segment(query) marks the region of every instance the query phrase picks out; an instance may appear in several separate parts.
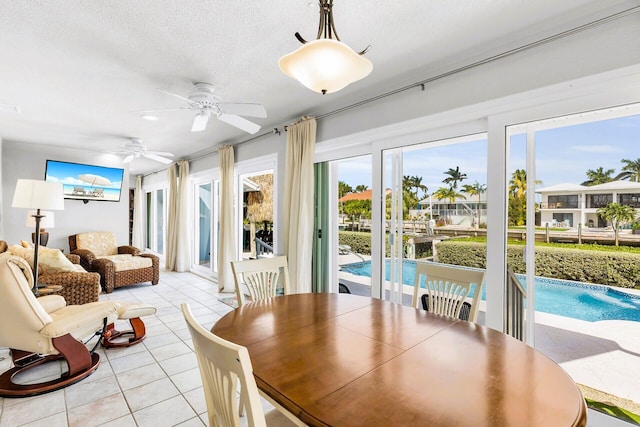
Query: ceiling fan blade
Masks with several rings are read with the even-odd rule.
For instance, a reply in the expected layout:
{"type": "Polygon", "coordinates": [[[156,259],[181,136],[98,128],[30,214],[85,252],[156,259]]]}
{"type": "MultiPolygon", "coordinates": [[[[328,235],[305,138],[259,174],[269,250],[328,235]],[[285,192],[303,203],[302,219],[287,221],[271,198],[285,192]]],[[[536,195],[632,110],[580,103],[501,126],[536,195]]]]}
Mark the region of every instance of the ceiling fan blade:
{"type": "Polygon", "coordinates": [[[223,114],[230,114],[234,115],[254,117],[263,118],[267,118],[267,113],[263,105],[255,103],[219,103],[218,106],[223,114]]]}
{"type": "Polygon", "coordinates": [[[134,156],[134,154],[130,154],[124,158],[122,162],[124,164],[129,163],[133,160],[134,156]]]}
{"type": "Polygon", "coordinates": [[[188,104],[201,109],[202,105],[200,103],[193,101],[183,96],[161,89],[157,89],[160,91],[164,93],[182,100],[188,103],[188,104]]]}
{"type": "Polygon", "coordinates": [[[169,152],[155,151],[146,151],[147,154],[152,154],[162,156],[167,156],[171,157],[175,156],[173,154],[169,152]]]}
{"type": "Polygon", "coordinates": [[[206,128],[210,113],[209,111],[202,111],[195,116],[194,119],[192,127],[191,132],[195,132],[202,131],[206,128]]]}
{"type": "Polygon", "coordinates": [[[168,164],[172,162],[172,160],[161,157],[154,154],[148,153],[142,153],[143,156],[156,161],[166,164],[168,164]]]}
{"type": "Polygon", "coordinates": [[[251,134],[255,134],[260,129],[260,125],[252,122],[236,115],[226,114],[219,114],[218,119],[226,123],[236,127],[246,132],[251,134]]]}

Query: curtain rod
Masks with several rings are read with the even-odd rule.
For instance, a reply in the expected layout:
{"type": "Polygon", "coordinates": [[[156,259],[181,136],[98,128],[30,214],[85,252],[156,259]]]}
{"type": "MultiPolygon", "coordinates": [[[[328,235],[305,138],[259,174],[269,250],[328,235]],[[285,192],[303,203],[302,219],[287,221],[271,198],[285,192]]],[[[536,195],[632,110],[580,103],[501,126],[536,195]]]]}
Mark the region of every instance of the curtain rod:
{"type": "MultiPolygon", "coordinates": [[[[385,98],[414,88],[420,87],[423,92],[427,84],[510,56],[550,43],[621,18],[640,12],[640,6],[635,6],[625,10],[556,34],[524,45],[489,57],[455,69],[440,74],[381,94],[331,111],[314,117],[317,121],[385,98]]],[[[253,141],[272,134],[281,135],[280,127],[275,127],[270,131],[266,132],[238,142],[231,145],[238,145],[253,141]]],[[[203,153],[187,160],[197,160],[210,155],[218,151],[218,146],[214,149],[203,153]]],[[[287,125],[280,125],[285,132],[287,131],[287,125]]],[[[143,175],[146,176],[151,175],[159,171],[143,175]]]]}

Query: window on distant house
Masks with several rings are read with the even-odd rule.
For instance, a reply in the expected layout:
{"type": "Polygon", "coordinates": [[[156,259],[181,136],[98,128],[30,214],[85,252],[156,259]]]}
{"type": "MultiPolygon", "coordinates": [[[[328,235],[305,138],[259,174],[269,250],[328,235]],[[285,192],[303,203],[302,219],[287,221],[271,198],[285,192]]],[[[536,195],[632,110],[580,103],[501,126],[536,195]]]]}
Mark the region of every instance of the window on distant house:
{"type": "Polygon", "coordinates": [[[618,197],[618,203],[636,208],[640,208],[640,194],[636,193],[634,194],[619,194],[618,197]]]}
{"type": "Polygon", "coordinates": [[[549,208],[553,209],[570,208],[575,209],[579,207],[578,202],[578,195],[557,195],[553,196],[548,196],[548,204],[549,208]]]}
{"type": "Polygon", "coordinates": [[[604,207],[608,204],[613,202],[613,198],[612,194],[595,194],[591,195],[588,195],[587,204],[587,208],[599,208],[604,207]]]}

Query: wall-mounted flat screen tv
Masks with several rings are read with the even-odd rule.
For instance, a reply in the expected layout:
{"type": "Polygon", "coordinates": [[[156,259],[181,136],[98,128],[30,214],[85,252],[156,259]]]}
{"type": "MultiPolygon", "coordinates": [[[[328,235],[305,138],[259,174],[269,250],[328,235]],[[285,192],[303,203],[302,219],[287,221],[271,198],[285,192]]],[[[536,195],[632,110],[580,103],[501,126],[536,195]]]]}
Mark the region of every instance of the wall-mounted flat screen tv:
{"type": "Polygon", "coordinates": [[[46,161],[45,181],[62,182],[65,199],[73,199],[82,200],[86,202],[91,200],[104,201],[112,201],[117,202],[120,200],[124,170],[120,168],[116,168],[51,160],[46,161]]]}

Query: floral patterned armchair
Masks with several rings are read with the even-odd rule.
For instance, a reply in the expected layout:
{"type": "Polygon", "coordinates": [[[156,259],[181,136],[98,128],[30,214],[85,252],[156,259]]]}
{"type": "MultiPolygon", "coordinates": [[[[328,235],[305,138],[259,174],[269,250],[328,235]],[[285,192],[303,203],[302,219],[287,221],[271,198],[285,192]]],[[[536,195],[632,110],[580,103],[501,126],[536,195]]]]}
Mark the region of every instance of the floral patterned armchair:
{"type": "Polygon", "coordinates": [[[69,244],[71,253],[80,256],[80,263],[86,270],[100,273],[100,280],[103,290],[107,293],[111,293],[114,288],[146,282],[150,282],[155,286],[159,281],[159,259],[155,255],[142,253],[139,249],[132,246],[117,246],[115,234],[110,232],[87,232],[69,236],[69,244]]]}

